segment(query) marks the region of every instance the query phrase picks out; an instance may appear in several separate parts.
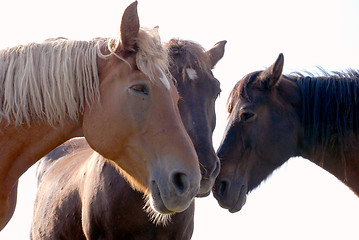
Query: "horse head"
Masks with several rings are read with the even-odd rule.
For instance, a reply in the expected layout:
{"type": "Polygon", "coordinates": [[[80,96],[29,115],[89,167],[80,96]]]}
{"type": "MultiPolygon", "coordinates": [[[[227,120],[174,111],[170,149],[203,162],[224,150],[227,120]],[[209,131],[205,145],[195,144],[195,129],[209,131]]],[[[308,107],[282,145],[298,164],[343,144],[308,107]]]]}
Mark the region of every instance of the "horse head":
{"type": "Polygon", "coordinates": [[[198,159],[192,143],[182,123],[177,105],[179,98],[176,88],[166,75],[168,64],[166,51],[162,46],[156,29],[149,30],[140,28],[137,12],[137,2],[133,2],[124,12],[121,25],[121,37],[115,41],[111,40],[101,46],[97,63],[100,83],[100,99],[86,106],[83,116],[83,133],[90,146],[104,157],[117,163],[133,186],[139,190],[148,194],[155,209],[162,213],[180,212],[187,208],[198,191],[201,177],[198,164],[198,159]]]}
{"type": "Polygon", "coordinates": [[[215,102],[221,91],[220,87],[220,83],[213,75],[212,70],[219,60],[223,57],[226,41],[222,41],[218,43],[206,52],[200,45],[190,41],[172,39],[167,45],[171,59],[170,63],[170,71],[176,81],[175,82],[181,98],[178,104],[182,119],[188,133],[191,138],[197,153],[199,159],[201,172],[202,176],[201,185],[198,196],[206,196],[209,194],[220,169],[219,160],[213,148],[212,139],[212,135],[216,124],[215,107],[215,102]]]}
{"type": "Polygon", "coordinates": [[[265,70],[251,73],[244,77],[234,88],[231,93],[228,108],[230,115],[223,139],[217,153],[221,161],[221,170],[215,184],[213,192],[220,205],[232,212],[239,211],[245,203],[247,194],[255,188],[277,168],[283,164],[288,158],[292,156],[297,145],[300,128],[300,120],[297,113],[301,98],[299,90],[296,84],[286,79],[282,75],[282,71],[284,62],[284,58],[281,53],[275,63],[265,70]]]}

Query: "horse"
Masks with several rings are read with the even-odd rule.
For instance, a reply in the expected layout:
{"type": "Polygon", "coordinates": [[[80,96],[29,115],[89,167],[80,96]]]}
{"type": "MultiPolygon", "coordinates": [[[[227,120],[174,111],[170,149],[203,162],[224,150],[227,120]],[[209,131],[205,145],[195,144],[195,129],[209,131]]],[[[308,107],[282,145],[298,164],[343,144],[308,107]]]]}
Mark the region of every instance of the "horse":
{"type": "Polygon", "coordinates": [[[194,147],[182,123],[177,106],[179,98],[176,88],[166,76],[168,69],[168,55],[161,43],[157,29],[149,29],[140,27],[136,1],[126,8],[122,17],[120,35],[115,38],[99,38],[88,41],[66,40],[62,38],[19,46],[0,51],[0,160],[0,230],[4,227],[11,218],[16,204],[17,184],[18,178],[32,165],[55,148],[71,138],[84,136],[91,147],[103,156],[114,161],[135,181],[138,188],[148,189],[156,209],[161,212],[177,212],[185,210],[190,204],[198,191],[201,177],[198,160],[194,147]]]}
{"type": "MultiPolygon", "coordinates": [[[[40,161],[37,171],[38,175],[38,191],[35,202],[31,235],[33,239],[139,239],[190,239],[193,233],[194,219],[194,200],[184,212],[169,215],[159,214],[152,209],[143,193],[132,189],[131,185],[122,177],[121,169],[111,162],[103,158],[90,158],[93,152],[83,138],[70,140],[54,150],[40,161]]],[[[202,167],[206,170],[203,178],[215,178],[219,172],[218,159],[213,148],[211,139],[215,124],[215,101],[220,92],[220,84],[210,71],[223,56],[226,41],[219,42],[207,52],[198,44],[188,41],[173,39],[166,44],[171,61],[170,72],[181,97],[178,104],[183,122],[191,137],[198,155],[202,167]],[[208,175],[211,171],[212,176],[208,175]]]]}
{"type": "Polygon", "coordinates": [[[298,73],[283,75],[284,55],[280,54],[275,62],[265,70],[251,73],[238,82],[231,92],[228,102],[229,120],[222,140],[217,152],[221,162],[221,171],[216,180],[213,191],[214,195],[221,207],[233,212],[239,211],[245,203],[247,194],[253,190],[275,170],[291,157],[300,156],[309,160],[330,173],[346,185],[358,196],[359,192],[359,72],[353,69],[343,72],[334,72],[330,73],[323,70],[323,76],[305,75],[298,73]]]}

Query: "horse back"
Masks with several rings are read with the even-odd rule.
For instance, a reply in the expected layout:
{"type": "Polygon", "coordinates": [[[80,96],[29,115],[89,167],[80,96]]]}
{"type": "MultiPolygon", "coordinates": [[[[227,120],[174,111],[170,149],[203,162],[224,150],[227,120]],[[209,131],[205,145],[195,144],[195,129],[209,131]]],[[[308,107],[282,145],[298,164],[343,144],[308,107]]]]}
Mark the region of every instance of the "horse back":
{"type": "Polygon", "coordinates": [[[75,152],[77,150],[85,149],[89,146],[88,145],[85,139],[85,138],[75,138],[66,142],[53,150],[39,161],[36,171],[36,173],[38,181],[38,186],[43,176],[47,171],[47,170],[53,166],[53,163],[63,157],[75,152]]]}

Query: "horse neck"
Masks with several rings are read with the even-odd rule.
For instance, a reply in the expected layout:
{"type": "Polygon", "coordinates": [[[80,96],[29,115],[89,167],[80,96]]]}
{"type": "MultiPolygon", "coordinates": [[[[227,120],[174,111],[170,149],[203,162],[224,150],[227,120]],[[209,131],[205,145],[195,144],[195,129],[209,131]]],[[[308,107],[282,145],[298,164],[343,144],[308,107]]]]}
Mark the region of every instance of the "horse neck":
{"type": "Polygon", "coordinates": [[[31,166],[53,149],[69,139],[78,136],[82,136],[81,125],[76,121],[64,121],[63,123],[54,127],[47,123],[43,122],[42,123],[36,122],[31,123],[31,125],[27,127],[8,125],[4,122],[0,122],[0,185],[3,195],[10,191],[13,185],[22,174],[31,166]]]}
{"type": "Polygon", "coordinates": [[[302,129],[299,144],[300,152],[303,157],[308,159],[332,174],[352,189],[359,196],[359,98],[359,87],[358,78],[353,78],[334,76],[336,77],[323,77],[319,78],[309,77],[305,77],[297,78],[296,81],[302,93],[302,105],[300,114],[302,129]]]}

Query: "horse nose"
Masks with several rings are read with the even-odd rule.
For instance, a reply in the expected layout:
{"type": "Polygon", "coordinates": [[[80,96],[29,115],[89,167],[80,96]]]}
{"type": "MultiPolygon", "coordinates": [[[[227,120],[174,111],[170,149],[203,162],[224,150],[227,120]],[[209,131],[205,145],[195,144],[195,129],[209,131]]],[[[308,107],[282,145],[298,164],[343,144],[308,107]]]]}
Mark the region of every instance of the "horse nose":
{"type": "Polygon", "coordinates": [[[189,191],[190,186],[190,182],[189,178],[186,173],[176,171],[170,174],[170,182],[179,196],[183,195],[184,194],[189,191]]]}
{"type": "Polygon", "coordinates": [[[220,162],[219,158],[216,158],[216,159],[213,170],[212,171],[209,176],[211,180],[212,179],[215,179],[218,175],[220,171],[220,162]]]}
{"type": "Polygon", "coordinates": [[[222,198],[224,198],[225,197],[227,192],[230,187],[230,181],[227,179],[221,179],[221,180],[216,182],[215,187],[215,191],[218,195],[219,196],[222,198]]]}

